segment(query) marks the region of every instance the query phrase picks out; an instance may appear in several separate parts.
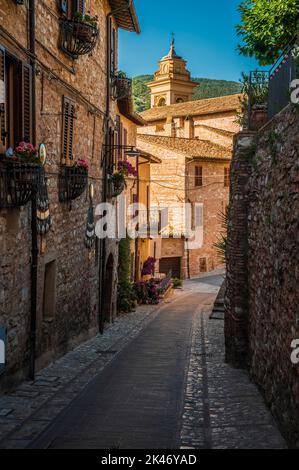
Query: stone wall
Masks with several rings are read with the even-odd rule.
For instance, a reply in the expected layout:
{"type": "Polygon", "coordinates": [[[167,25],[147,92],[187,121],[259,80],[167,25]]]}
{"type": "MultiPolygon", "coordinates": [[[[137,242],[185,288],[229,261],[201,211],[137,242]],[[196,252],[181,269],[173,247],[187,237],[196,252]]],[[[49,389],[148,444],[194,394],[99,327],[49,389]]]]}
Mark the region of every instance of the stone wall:
{"type": "MultiPolygon", "coordinates": [[[[104,139],[103,127],[106,95],[106,15],[108,11],[108,2],[86,2],[87,11],[92,7],[92,13],[99,16],[100,39],[92,55],[83,56],[74,62],[59,49],[59,13],[55,2],[48,0],[37,1],[36,22],[36,51],[37,57],[36,96],[36,130],[37,144],[45,143],[48,157],[45,170],[48,181],[48,191],[53,227],[47,235],[39,237],[37,329],[37,370],[98,331],[99,305],[99,258],[96,244],[90,251],[85,247],[84,240],[89,204],[88,190],[71,204],[58,202],[58,178],[60,165],[62,161],[62,105],[64,96],[73,99],[76,104],[73,151],[74,159],[85,158],[89,164],[89,183],[94,185],[94,207],[102,200],[102,175],[101,162],[104,139]],[[53,263],[53,290],[54,304],[53,315],[45,315],[45,270],[49,263],[53,263]]],[[[20,209],[0,210],[0,324],[8,329],[8,340],[6,374],[0,377],[0,388],[4,388],[28,375],[28,362],[30,354],[29,334],[31,273],[31,253],[30,203],[20,209]]],[[[0,44],[25,62],[29,60],[22,48],[16,46],[17,42],[28,49],[28,2],[18,6],[12,0],[2,0],[0,8],[0,20],[4,30],[0,37],[0,44]]],[[[113,256],[114,266],[112,293],[112,316],[116,311],[118,247],[114,241],[108,241],[106,257],[113,256]]],[[[118,112],[116,103],[111,100],[111,118],[114,122],[118,112]]]]}
{"type": "Polygon", "coordinates": [[[226,360],[237,367],[247,367],[248,363],[248,209],[249,203],[248,184],[248,180],[251,170],[251,164],[250,160],[255,150],[256,133],[242,132],[235,137],[233,157],[231,165],[230,197],[229,210],[227,250],[226,254],[227,260],[227,286],[225,304],[226,310],[225,321],[226,360]]]}
{"type": "Polygon", "coordinates": [[[219,241],[221,232],[223,232],[222,221],[222,216],[225,212],[228,204],[229,192],[229,188],[224,186],[224,168],[229,168],[231,162],[211,161],[200,161],[188,165],[188,176],[187,199],[191,204],[198,203],[203,205],[203,243],[201,247],[193,249],[189,251],[189,272],[191,277],[195,277],[206,271],[210,271],[224,263],[214,245],[219,241]],[[195,165],[202,165],[203,183],[203,187],[195,187],[195,165]]]}
{"type": "Polygon", "coordinates": [[[253,378],[260,387],[273,413],[280,423],[283,431],[292,446],[299,448],[299,366],[291,362],[291,342],[299,337],[298,306],[299,296],[298,282],[299,278],[298,224],[299,204],[299,114],[295,109],[288,107],[259,132],[256,149],[247,141],[247,159],[245,150],[240,152],[240,147],[247,137],[242,134],[237,141],[233,163],[228,270],[228,287],[226,295],[226,328],[227,360],[242,366],[248,363],[253,378]],[[236,180],[241,184],[236,187],[236,180]]]}

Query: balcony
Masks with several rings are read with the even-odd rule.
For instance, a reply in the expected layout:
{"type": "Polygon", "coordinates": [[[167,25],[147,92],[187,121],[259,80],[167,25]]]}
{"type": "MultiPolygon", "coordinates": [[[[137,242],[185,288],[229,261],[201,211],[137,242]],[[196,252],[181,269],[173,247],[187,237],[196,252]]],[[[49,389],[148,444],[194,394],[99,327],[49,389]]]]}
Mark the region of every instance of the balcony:
{"type": "Polygon", "coordinates": [[[96,23],[91,23],[84,21],[62,19],[60,25],[60,41],[61,49],[68,55],[74,59],[77,59],[79,56],[88,54],[92,52],[96,45],[99,37],[99,31],[98,27],[96,23]]]}
{"type": "Polygon", "coordinates": [[[17,208],[26,205],[32,198],[37,189],[41,179],[42,171],[42,167],[36,164],[4,160],[4,159],[0,161],[0,208],[17,208]]]}
{"type": "Polygon", "coordinates": [[[294,40],[290,45],[288,45],[278,60],[273,66],[270,71],[254,71],[250,73],[248,88],[248,128],[251,130],[258,130],[282,110],[291,102],[290,93],[291,85],[292,81],[299,77],[299,61],[298,46],[294,40]]]}
{"type": "Polygon", "coordinates": [[[120,73],[113,75],[111,79],[111,91],[112,97],[115,101],[119,101],[128,99],[132,97],[132,80],[128,78],[123,73],[120,73]]]}

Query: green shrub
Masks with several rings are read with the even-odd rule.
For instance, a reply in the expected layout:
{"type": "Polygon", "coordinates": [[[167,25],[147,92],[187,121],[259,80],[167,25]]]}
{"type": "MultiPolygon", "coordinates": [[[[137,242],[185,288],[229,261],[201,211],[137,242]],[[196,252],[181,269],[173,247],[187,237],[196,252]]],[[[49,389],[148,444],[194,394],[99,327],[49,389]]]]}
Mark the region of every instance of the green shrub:
{"type": "Polygon", "coordinates": [[[118,297],[117,301],[118,307],[118,312],[122,312],[127,313],[132,311],[136,306],[136,297],[131,280],[131,259],[130,242],[130,238],[128,237],[121,240],[119,246],[119,251],[118,288],[118,297]]]}

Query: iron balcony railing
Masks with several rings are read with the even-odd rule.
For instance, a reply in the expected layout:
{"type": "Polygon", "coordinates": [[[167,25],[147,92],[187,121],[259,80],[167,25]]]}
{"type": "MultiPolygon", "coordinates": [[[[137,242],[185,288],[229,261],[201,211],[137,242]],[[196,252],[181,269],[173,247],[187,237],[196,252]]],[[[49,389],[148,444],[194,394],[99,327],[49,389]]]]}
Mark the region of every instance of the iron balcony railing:
{"type": "Polygon", "coordinates": [[[115,100],[124,100],[130,98],[132,95],[132,80],[119,73],[117,73],[111,77],[111,82],[112,98],[115,100]]]}
{"type": "Polygon", "coordinates": [[[268,106],[268,116],[270,120],[273,117],[285,107],[287,106],[290,101],[290,86],[292,81],[298,76],[296,62],[294,55],[294,52],[297,46],[293,43],[292,45],[289,45],[282,55],[274,65],[269,73],[269,83],[268,106]]]}
{"type": "Polygon", "coordinates": [[[90,54],[95,47],[97,43],[99,36],[99,29],[97,25],[81,21],[64,19],[60,21],[60,41],[61,49],[68,55],[75,59],[82,55],[90,54]]]}
{"type": "Polygon", "coordinates": [[[269,71],[252,71],[249,76],[248,99],[248,125],[249,129],[255,129],[255,126],[262,122],[263,117],[257,117],[258,114],[264,113],[264,117],[266,121],[271,119],[290,103],[290,90],[292,81],[299,77],[299,68],[298,59],[295,58],[295,53],[298,48],[298,41],[294,40],[287,47],[277,61],[269,71]]]}

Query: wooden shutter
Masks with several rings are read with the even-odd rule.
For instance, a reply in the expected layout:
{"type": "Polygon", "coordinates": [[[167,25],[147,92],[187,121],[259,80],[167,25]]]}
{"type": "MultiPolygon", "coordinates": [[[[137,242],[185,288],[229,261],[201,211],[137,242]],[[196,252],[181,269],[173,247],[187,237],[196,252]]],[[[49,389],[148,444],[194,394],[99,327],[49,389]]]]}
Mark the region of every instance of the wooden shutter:
{"type": "Polygon", "coordinates": [[[110,171],[113,171],[114,163],[115,145],[115,134],[113,129],[111,127],[109,130],[109,143],[108,160],[107,164],[110,171]]]}
{"type": "Polygon", "coordinates": [[[64,97],[63,100],[63,108],[62,143],[62,163],[68,165],[72,162],[73,158],[73,148],[74,130],[75,108],[75,102],[68,98],[64,97]]]}
{"type": "Polygon", "coordinates": [[[121,124],[121,120],[119,115],[117,115],[116,118],[116,139],[117,151],[116,153],[118,160],[122,159],[122,147],[121,149],[122,141],[121,124]]]}
{"type": "Polygon", "coordinates": [[[124,153],[125,151],[123,147],[123,125],[120,121],[119,134],[119,144],[120,148],[119,155],[119,159],[122,160],[124,159],[125,153],[124,153]]]}
{"type": "Polygon", "coordinates": [[[197,187],[201,187],[203,184],[203,168],[200,166],[196,166],[195,169],[195,186],[197,187]]]}
{"type": "Polygon", "coordinates": [[[117,40],[116,37],[117,33],[113,26],[112,18],[110,18],[109,25],[109,30],[108,35],[109,33],[110,59],[110,75],[112,76],[115,74],[116,70],[116,44],[117,40]]]}
{"type": "Polygon", "coordinates": [[[5,68],[5,50],[0,45],[0,82],[1,80],[0,87],[1,85],[0,94],[0,99],[1,97],[0,104],[0,153],[4,152],[6,147],[6,91],[5,68]]]}
{"type": "Polygon", "coordinates": [[[22,140],[28,142],[32,142],[32,70],[30,65],[26,64],[22,64],[22,130],[21,128],[22,136],[22,140]]]}
{"type": "Polygon", "coordinates": [[[122,127],[122,142],[124,147],[123,154],[123,159],[126,159],[126,155],[125,153],[127,149],[126,148],[128,144],[128,136],[127,129],[123,127],[123,124],[122,127]]]}

